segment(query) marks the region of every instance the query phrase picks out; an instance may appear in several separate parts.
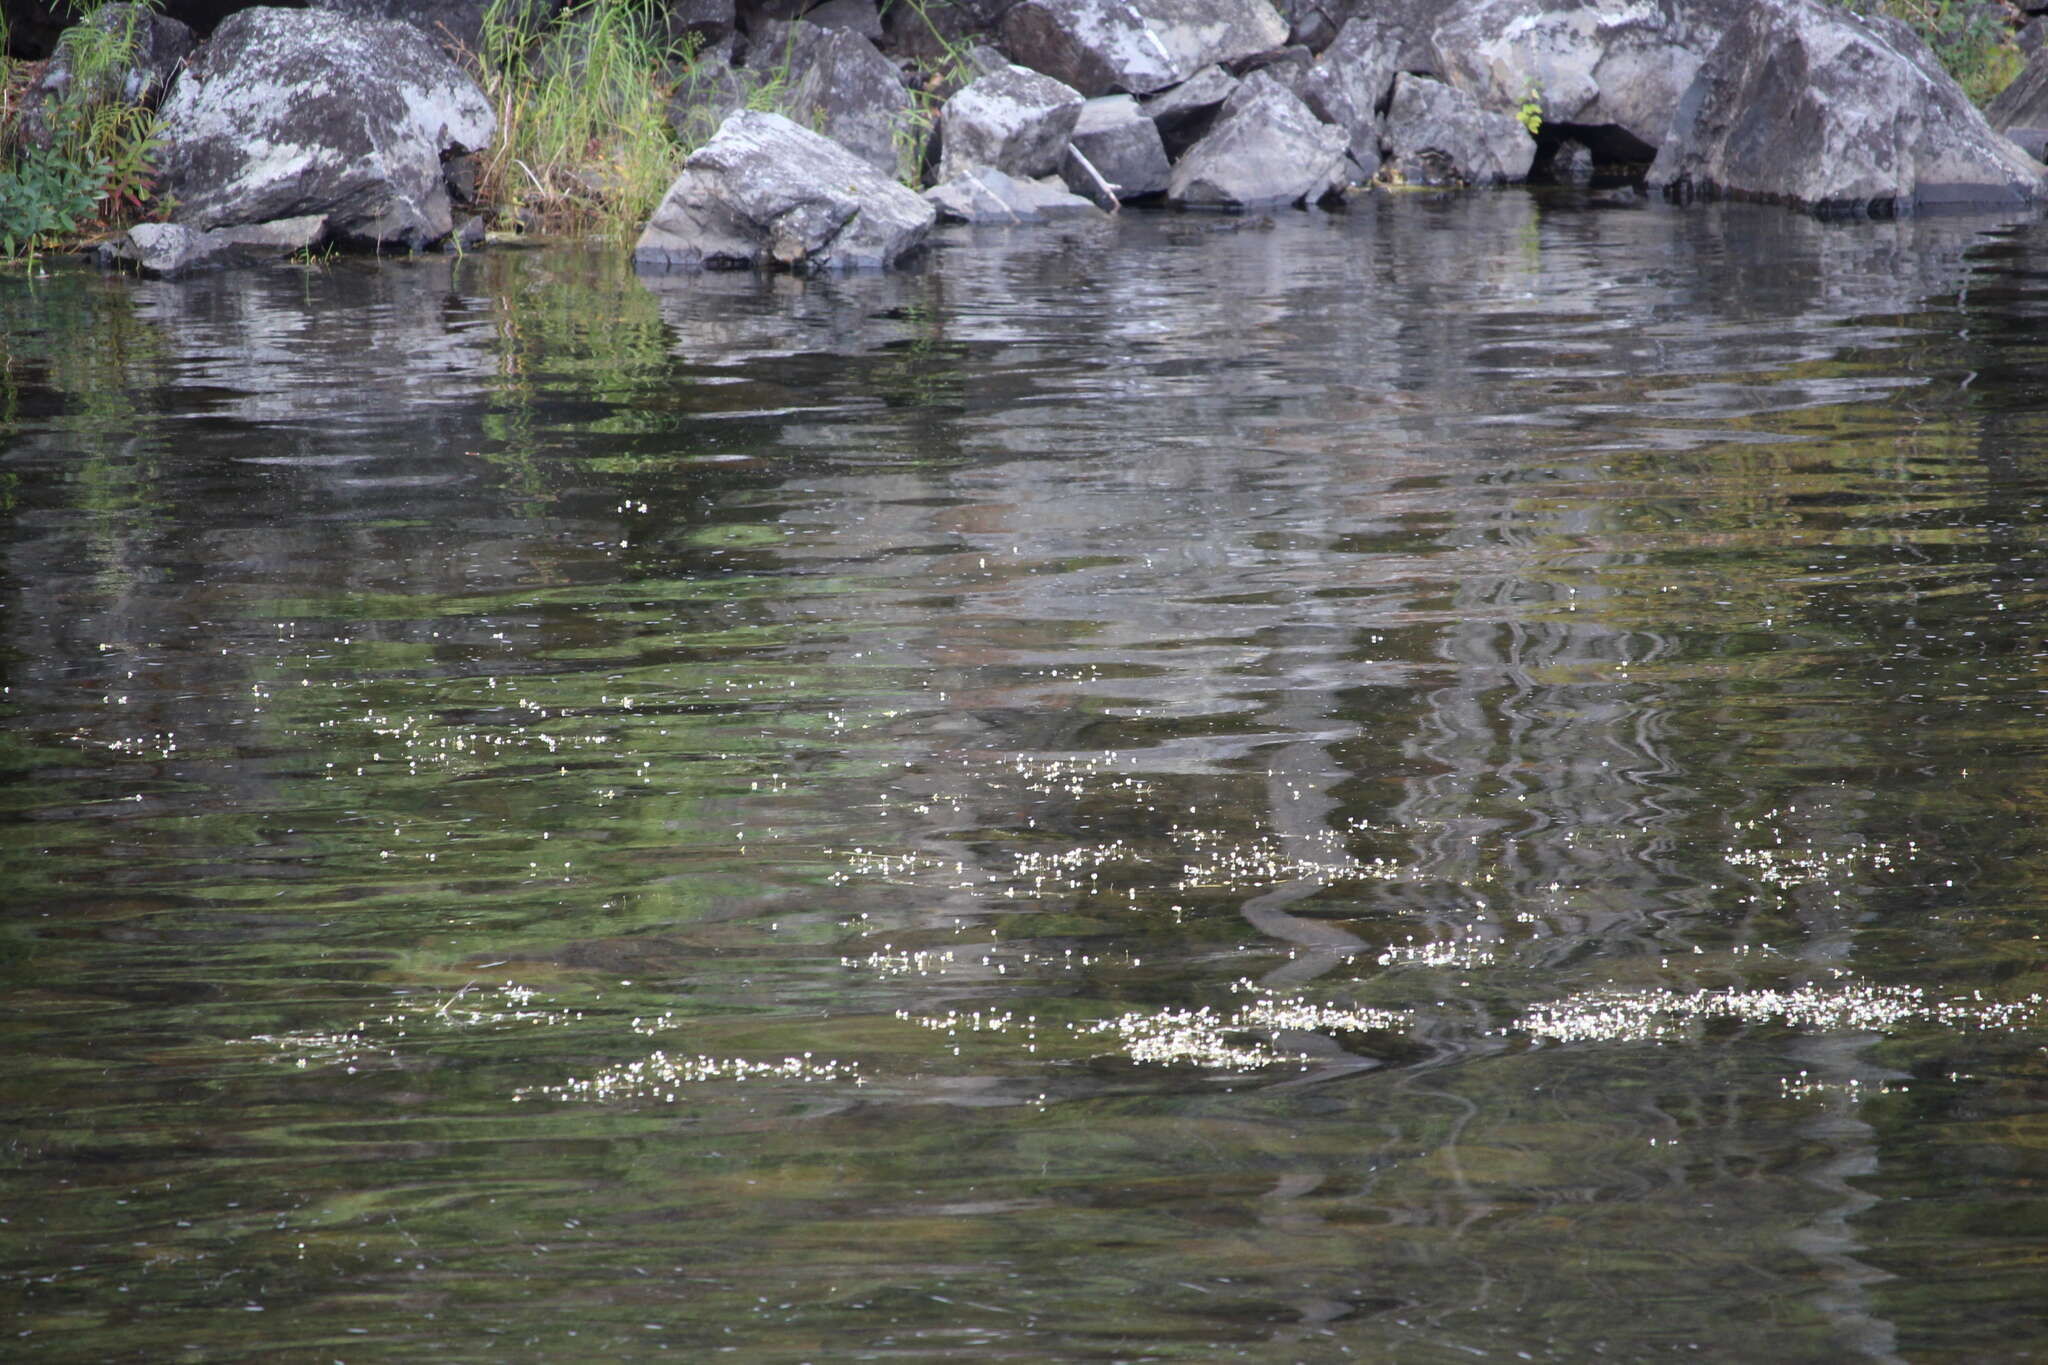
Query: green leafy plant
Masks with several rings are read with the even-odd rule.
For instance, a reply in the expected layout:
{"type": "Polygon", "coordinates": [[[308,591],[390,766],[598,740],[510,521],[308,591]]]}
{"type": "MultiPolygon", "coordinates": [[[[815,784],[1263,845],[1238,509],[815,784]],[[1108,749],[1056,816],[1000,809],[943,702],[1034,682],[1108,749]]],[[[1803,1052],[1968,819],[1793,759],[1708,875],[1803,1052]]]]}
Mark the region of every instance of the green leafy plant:
{"type": "Polygon", "coordinates": [[[33,258],[37,252],[56,241],[76,235],[81,227],[91,220],[107,173],[104,164],[83,165],[53,148],[30,148],[23,150],[5,174],[0,174],[0,252],[6,259],[33,258]]]}
{"type": "Polygon", "coordinates": [[[1516,112],[1516,117],[1532,138],[1540,134],[1543,124],[1543,101],[1539,91],[1531,84],[1516,112]]]}

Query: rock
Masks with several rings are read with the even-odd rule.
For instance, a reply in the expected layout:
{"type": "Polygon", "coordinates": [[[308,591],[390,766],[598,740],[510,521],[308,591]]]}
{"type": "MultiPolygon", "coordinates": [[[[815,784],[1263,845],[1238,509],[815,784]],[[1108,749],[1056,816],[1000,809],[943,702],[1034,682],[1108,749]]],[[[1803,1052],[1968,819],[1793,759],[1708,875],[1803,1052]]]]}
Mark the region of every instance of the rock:
{"type": "Polygon", "coordinates": [[[1989,125],[1910,28],[1896,20],[1860,16],[1816,0],[1757,0],[1734,24],[1696,76],[1649,173],[1648,184],[1674,198],[1725,195],[1798,205],[1821,214],[1902,214],[1934,206],[2016,206],[2034,203],[2041,195],[2043,168],[1989,125]]]}
{"type": "Polygon", "coordinates": [[[921,243],[934,221],[935,208],[840,145],[777,114],[741,110],[730,117],[711,141],[691,155],[652,216],[635,249],[636,266],[696,269],[784,267],[805,272],[890,266],[921,243]]]}
{"type": "Polygon", "coordinates": [[[1224,104],[1239,87],[1240,82],[1218,66],[1209,66],[1170,90],[1140,102],[1141,113],[1153,120],[1169,158],[1178,159],[1207,132],[1224,104]]]}
{"type": "Polygon", "coordinates": [[[1019,0],[1002,16],[1003,45],[1015,62],[1054,77],[1090,97],[1120,92],[1143,95],[1183,82],[1207,65],[1234,61],[1280,46],[1287,38],[1287,24],[1266,0],[1019,0]]]}
{"type": "Polygon", "coordinates": [[[1546,167],[1550,178],[1559,183],[1585,184],[1591,182],[1595,176],[1596,163],[1592,150],[1578,140],[1566,139],[1557,144],[1546,167]]]}
{"type": "Polygon", "coordinates": [[[1984,107],[1986,119],[1994,129],[2026,145],[2029,138],[2014,135],[2020,130],[2048,130],[2048,57],[2038,51],[2018,76],[1984,107]]]}
{"type": "Polygon", "coordinates": [[[1380,167],[1381,118],[1378,110],[1388,102],[1398,66],[1400,39],[1377,21],[1354,19],[1347,22],[1314,65],[1292,86],[1305,105],[1321,120],[1343,129],[1348,134],[1353,181],[1360,183],[1371,180],[1380,167]]]}
{"type": "Polygon", "coordinates": [[[804,12],[802,18],[806,22],[822,28],[852,32],[878,46],[884,41],[885,32],[875,0],[828,0],[804,12]]]}
{"type": "Polygon", "coordinates": [[[101,266],[125,267],[151,277],[169,278],[202,270],[267,263],[317,248],[327,238],[327,221],[319,215],[202,230],[175,223],[142,223],[95,249],[101,266]]]}
{"type": "Polygon", "coordinates": [[[22,143],[39,147],[49,147],[60,106],[68,100],[78,105],[124,105],[152,107],[159,103],[193,44],[192,30],[179,21],[156,14],[142,6],[127,3],[101,5],[76,30],[68,31],[40,75],[22,92],[18,128],[22,143]],[[76,46],[82,39],[97,40],[100,34],[127,45],[129,56],[86,89],[75,88],[74,73],[76,46]]]}
{"type": "Polygon", "coordinates": [[[925,192],[924,197],[945,219],[973,223],[1033,223],[1059,218],[1102,218],[1102,211],[1090,200],[1040,181],[1015,178],[991,167],[970,168],[954,178],[925,192]]]}
{"type": "Polygon", "coordinates": [[[425,247],[452,229],[450,201],[442,178],[442,158],[484,148],[495,132],[495,117],[476,83],[416,28],[392,21],[359,20],[321,11],[254,8],[230,16],[179,79],[163,108],[159,192],[175,199],[174,221],[199,230],[317,215],[326,218],[330,235],[345,244],[425,247]]]}
{"type": "Polygon", "coordinates": [[[1167,190],[1168,201],[1186,206],[1239,209],[1319,201],[1344,184],[1347,137],[1344,131],[1319,121],[1300,99],[1264,72],[1252,74],[1226,104],[1214,127],[1174,168],[1167,190]]]}
{"type": "Polygon", "coordinates": [[[1512,114],[1527,101],[1537,101],[1545,124],[1605,129],[1603,144],[1624,136],[1630,143],[1602,159],[1646,162],[1652,157],[1695,74],[1726,32],[1744,13],[1779,0],[1490,0],[1454,0],[1435,15],[1427,33],[1441,61],[1441,76],[1491,111],[1512,114]]]}
{"type": "Polygon", "coordinates": [[[1165,191],[1172,170],[1155,123],[1140,111],[1135,100],[1126,94],[1089,100],[1082,108],[1061,164],[1061,175],[1068,188],[1106,208],[1115,206],[1096,179],[1097,175],[1109,183],[1117,201],[1147,197],[1165,191]],[[1083,157],[1094,174],[1079,163],[1083,157]]]}
{"type": "Polygon", "coordinates": [[[306,7],[341,14],[354,18],[404,21],[417,27],[450,53],[480,51],[485,0],[306,0],[306,7]]]}
{"type": "Polygon", "coordinates": [[[914,102],[897,67],[858,33],[800,22],[763,24],[747,54],[747,69],[757,84],[780,88],[774,104],[792,120],[812,128],[851,151],[883,174],[897,176],[911,147],[914,102]]]}
{"type": "Polygon", "coordinates": [[[995,73],[978,78],[947,100],[939,112],[940,154],[938,177],[942,183],[973,167],[988,166],[1015,176],[1036,177],[1057,171],[1084,104],[1078,92],[1052,78],[1012,64],[995,73]]]}
{"type": "Polygon", "coordinates": [[[737,22],[735,0],[667,0],[667,20],[669,29],[679,41],[694,40],[696,45],[693,51],[700,56],[734,37],[737,22]]]}
{"type": "Polygon", "coordinates": [[[1386,160],[1408,184],[1488,186],[1525,180],[1535,157],[1536,143],[1513,115],[1484,110],[1472,96],[1441,82],[1404,73],[1397,76],[1385,123],[1386,160]]]}

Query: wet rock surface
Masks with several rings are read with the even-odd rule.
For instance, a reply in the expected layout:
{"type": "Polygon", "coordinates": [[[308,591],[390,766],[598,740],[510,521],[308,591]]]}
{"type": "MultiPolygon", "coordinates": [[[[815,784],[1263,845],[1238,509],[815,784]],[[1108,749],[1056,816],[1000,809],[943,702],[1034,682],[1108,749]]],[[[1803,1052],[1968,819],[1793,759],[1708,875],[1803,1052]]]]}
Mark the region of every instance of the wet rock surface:
{"type": "Polygon", "coordinates": [[[147,223],[138,225],[95,251],[101,265],[128,268],[148,277],[171,278],[203,270],[262,264],[282,260],[319,247],[327,238],[326,220],[317,214],[299,218],[199,230],[173,223],[147,223]]]}
{"type": "Polygon", "coordinates": [[[925,192],[924,198],[936,208],[943,220],[973,223],[1036,223],[1054,219],[1103,218],[1102,210],[1092,201],[1049,182],[1013,177],[993,168],[977,167],[925,192]]]}
{"type": "Polygon", "coordinates": [[[635,262],[644,267],[691,269],[779,267],[802,272],[884,267],[895,263],[921,243],[936,217],[933,206],[831,140],[772,112],[742,111],[731,116],[711,141],[690,156],[635,246],[635,262]]]}

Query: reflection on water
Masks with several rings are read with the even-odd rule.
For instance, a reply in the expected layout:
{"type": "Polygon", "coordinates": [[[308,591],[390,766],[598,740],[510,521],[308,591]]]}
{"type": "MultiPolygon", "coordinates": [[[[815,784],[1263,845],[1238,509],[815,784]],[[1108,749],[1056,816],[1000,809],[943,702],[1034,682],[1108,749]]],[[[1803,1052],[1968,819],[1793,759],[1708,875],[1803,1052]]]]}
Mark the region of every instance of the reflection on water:
{"type": "Polygon", "coordinates": [[[2037,379],[2048,267],[2035,227],[1965,220],[1826,226],[1766,210],[1626,210],[1510,193],[1397,200],[1261,225],[1160,215],[1040,234],[961,230],[915,272],[833,279],[647,277],[582,250],[326,266],[159,284],[68,272],[0,280],[0,706],[5,1276],[9,1348],[25,1359],[903,1359],[2000,1361],[2048,1352],[2037,1316],[2048,1016],[2040,908],[2048,683],[2048,425],[2037,379]]]}

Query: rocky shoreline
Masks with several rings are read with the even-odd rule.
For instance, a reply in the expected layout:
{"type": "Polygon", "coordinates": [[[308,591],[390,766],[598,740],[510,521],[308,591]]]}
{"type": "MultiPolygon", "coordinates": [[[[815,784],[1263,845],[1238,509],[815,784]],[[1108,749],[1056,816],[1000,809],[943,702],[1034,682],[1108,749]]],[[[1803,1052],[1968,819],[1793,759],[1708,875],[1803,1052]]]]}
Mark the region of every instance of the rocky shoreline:
{"type": "MultiPolygon", "coordinates": [[[[634,256],[647,269],[776,268],[805,271],[888,266],[915,252],[938,220],[1024,224],[1113,213],[1129,202],[1237,212],[1340,204],[1348,197],[1403,187],[1473,188],[1596,177],[1675,200],[1743,197],[1828,216],[1898,216],[1942,208],[2022,209],[2043,199],[2048,57],[2041,56],[1988,111],[1979,111],[1909,26],[1825,0],[911,0],[648,0],[639,9],[692,55],[676,76],[669,123],[701,140],[644,226],[634,256]]],[[[472,61],[486,0],[317,0],[313,8],[210,6],[217,23],[203,39],[170,12],[107,5],[86,23],[131,25],[139,35],[122,97],[161,108],[158,189],[171,211],[98,246],[102,263],[162,276],[331,248],[388,251],[473,248],[487,241],[474,164],[500,130],[472,61]]],[[[23,127],[65,79],[60,50],[27,98],[23,127]]],[[[564,8],[551,0],[513,0],[548,23],[564,8]]]]}

